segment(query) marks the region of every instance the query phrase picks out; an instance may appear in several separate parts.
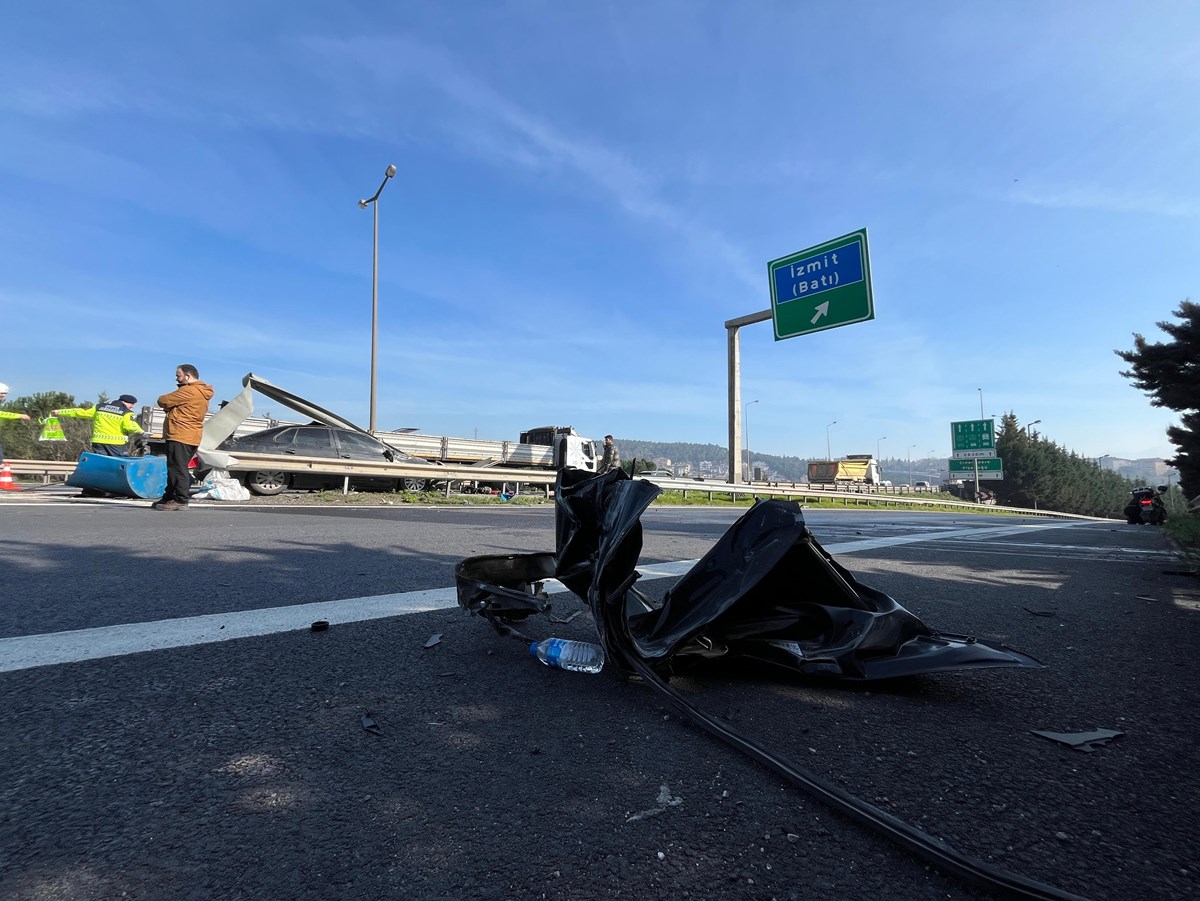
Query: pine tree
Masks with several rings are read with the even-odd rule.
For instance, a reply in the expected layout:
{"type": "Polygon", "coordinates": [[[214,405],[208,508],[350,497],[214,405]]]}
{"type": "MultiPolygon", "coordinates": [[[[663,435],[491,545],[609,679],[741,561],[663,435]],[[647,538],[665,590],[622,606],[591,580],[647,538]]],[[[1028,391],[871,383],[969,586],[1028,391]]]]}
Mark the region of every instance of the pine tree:
{"type": "Polygon", "coordinates": [[[1167,437],[1179,449],[1176,458],[1166,461],[1180,472],[1180,486],[1188,497],[1200,496],[1200,305],[1185,299],[1173,314],[1181,322],[1161,321],[1156,325],[1174,340],[1150,344],[1142,335],[1134,333],[1134,350],[1114,352],[1131,366],[1121,373],[1150,396],[1152,405],[1181,413],[1181,426],[1168,426],[1167,437]]]}
{"type": "Polygon", "coordinates": [[[997,437],[997,455],[1003,460],[1004,480],[994,484],[998,502],[1004,505],[1040,508],[1087,515],[1118,516],[1127,500],[1133,484],[1115,473],[1103,471],[1096,462],[1060,447],[1051,441],[1029,433],[1020,426],[1014,413],[1003,415],[997,437]]]}

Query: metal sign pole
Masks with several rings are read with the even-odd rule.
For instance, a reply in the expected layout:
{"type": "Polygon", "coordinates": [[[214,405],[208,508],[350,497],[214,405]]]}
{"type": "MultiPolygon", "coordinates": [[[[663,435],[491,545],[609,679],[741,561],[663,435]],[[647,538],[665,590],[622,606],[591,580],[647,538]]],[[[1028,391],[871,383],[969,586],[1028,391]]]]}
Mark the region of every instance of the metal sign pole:
{"type": "Polygon", "coordinates": [[[728,460],[728,481],[731,485],[744,482],[741,463],[741,420],[739,415],[740,409],[741,382],[740,371],[740,341],[739,330],[741,326],[772,320],[772,310],[767,310],[726,321],[728,366],[728,431],[729,435],[728,460]]]}

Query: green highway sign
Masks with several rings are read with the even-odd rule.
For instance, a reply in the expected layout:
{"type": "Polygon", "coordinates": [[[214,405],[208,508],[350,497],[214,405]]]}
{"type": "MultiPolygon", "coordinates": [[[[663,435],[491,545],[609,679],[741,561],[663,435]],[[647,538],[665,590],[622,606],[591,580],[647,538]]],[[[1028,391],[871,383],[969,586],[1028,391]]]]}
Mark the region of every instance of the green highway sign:
{"type": "Polygon", "coordinates": [[[992,458],[996,456],[995,449],[994,422],[990,419],[951,422],[952,448],[952,459],[973,459],[992,458]]]}
{"type": "Polygon", "coordinates": [[[770,262],[768,266],[775,339],[779,340],[874,319],[866,228],[770,262]]]}
{"type": "Polygon", "coordinates": [[[1004,479],[1003,468],[1003,462],[1000,458],[995,457],[970,460],[972,459],[952,459],[948,461],[948,474],[950,479],[974,479],[977,465],[980,480],[1000,480],[1004,479]]]}
{"type": "Polygon", "coordinates": [[[953,473],[964,472],[974,473],[976,464],[981,473],[986,471],[991,472],[1001,472],[1003,468],[1003,461],[999,458],[986,458],[977,460],[963,459],[949,459],[949,472],[953,473]]]}
{"type": "MultiPolygon", "coordinates": [[[[981,471],[978,475],[979,481],[999,481],[1004,479],[1004,472],[985,472],[981,471]]],[[[961,473],[951,473],[949,477],[952,480],[971,482],[975,481],[975,476],[974,472],[965,472],[961,473]]]]}

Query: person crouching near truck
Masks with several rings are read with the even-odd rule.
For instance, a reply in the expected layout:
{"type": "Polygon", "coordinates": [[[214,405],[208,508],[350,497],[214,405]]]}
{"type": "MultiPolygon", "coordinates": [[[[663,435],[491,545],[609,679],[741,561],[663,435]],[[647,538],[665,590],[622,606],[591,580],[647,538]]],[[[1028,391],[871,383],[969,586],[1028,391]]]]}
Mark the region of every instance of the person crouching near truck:
{"type": "Polygon", "coordinates": [[[138,398],[124,393],[115,401],[102,403],[90,408],[75,408],[52,410],[51,415],[63,418],[80,418],[93,420],[90,451],[95,454],[121,457],[128,456],[127,443],[130,436],[143,434],[143,430],[134,419],[132,412],[138,398]]]}
{"type": "Polygon", "coordinates": [[[197,368],[191,364],[182,364],[176,368],[177,390],[158,398],[157,404],[166,414],[163,430],[167,454],[167,486],[163,498],[150,506],[158,510],[176,511],[186,509],[190,496],[190,479],[189,464],[200,444],[209,401],[214,396],[213,388],[200,380],[197,368]]]}

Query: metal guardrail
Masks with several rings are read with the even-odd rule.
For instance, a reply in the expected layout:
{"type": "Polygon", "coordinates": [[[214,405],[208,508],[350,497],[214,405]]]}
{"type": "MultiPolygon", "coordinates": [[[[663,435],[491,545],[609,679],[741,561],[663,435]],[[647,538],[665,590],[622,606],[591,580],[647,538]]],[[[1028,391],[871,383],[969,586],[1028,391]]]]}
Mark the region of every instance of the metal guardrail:
{"type": "MultiPolygon", "coordinates": [[[[365,461],[345,462],[326,458],[253,454],[244,453],[237,456],[238,463],[230,467],[231,472],[263,471],[298,472],[322,471],[337,475],[362,475],[378,477],[420,477],[429,480],[479,480],[492,482],[511,481],[549,485],[554,483],[557,474],[552,471],[527,470],[514,468],[448,464],[402,464],[383,462],[377,463],[365,461]]],[[[13,474],[44,474],[68,475],[76,469],[77,461],[18,460],[8,459],[13,474]]]]}
{"type": "MultiPolygon", "coordinates": [[[[231,472],[273,471],[294,473],[318,471],[348,477],[356,475],[383,478],[416,478],[445,483],[444,490],[448,496],[452,491],[454,482],[481,481],[492,483],[531,484],[542,486],[547,497],[558,474],[549,470],[528,470],[508,467],[450,464],[404,464],[362,461],[346,462],[320,458],[242,453],[237,456],[238,463],[230,467],[231,472]]],[[[706,494],[710,500],[716,494],[773,498],[780,497],[802,500],[843,499],[846,506],[883,502],[885,506],[910,507],[946,507],[981,512],[998,511],[1039,517],[1103,521],[1112,519],[1052,511],[981,504],[943,499],[936,495],[914,496],[901,494],[830,490],[823,487],[796,487],[777,484],[747,485],[699,481],[687,478],[647,480],[665,489],[706,494]]],[[[43,476],[43,484],[48,484],[53,476],[67,476],[75,470],[76,461],[8,460],[12,473],[43,476]]]]}
{"type": "Polygon", "coordinates": [[[50,484],[52,478],[59,476],[64,478],[74,472],[76,465],[75,461],[29,460],[7,459],[3,462],[8,464],[12,475],[30,475],[41,476],[43,485],[50,484]]]}
{"type": "MultiPolygon", "coordinates": [[[[325,458],[241,453],[236,458],[238,462],[228,468],[234,473],[268,471],[293,473],[318,472],[339,476],[364,476],[395,479],[416,478],[439,482],[445,481],[449,492],[452,482],[481,481],[492,483],[534,484],[545,487],[547,493],[557,478],[554,471],[520,469],[508,467],[447,464],[415,464],[361,461],[352,462],[325,458]]],[[[77,461],[19,460],[6,460],[13,474],[41,476],[45,485],[55,476],[67,477],[76,469],[77,461]]]]}
{"type": "Polygon", "coordinates": [[[749,495],[756,497],[799,499],[802,503],[806,499],[820,500],[842,498],[846,506],[868,503],[913,507],[946,507],[978,512],[1005,512],[1031,516],[1098,521],[1113,521],[1109,518],[1040,510],[941,499],[938,495],[913,496],[853,491],[839,491],[822,488],[782,486],[778,484],[757,486],[753,484],[742,485],[716,482],[703,482],[685,478],[647,480],[667,490],[680,490],[685,496],[689,492],[706,493],[711,501],[714,494],[727,494],[732,498],[749,495]]]}
{"type": "Polygon", "coordinates": [[[451,493],[454,482],[479,481],[491,483],[533,484],[543,486],[547,496],[558,475],[552,470],[530,470],[508,467],[461,464],[421,464],[362,461],[347,462],[322,458],[243,453],[236,455],[237,463],[228,467],[231,473],[265,471],[292,473],[316,472],[347,477],[360,476],[388,479],[412,478],[435,482],[445,482],[445,493],[451,493]]]}

